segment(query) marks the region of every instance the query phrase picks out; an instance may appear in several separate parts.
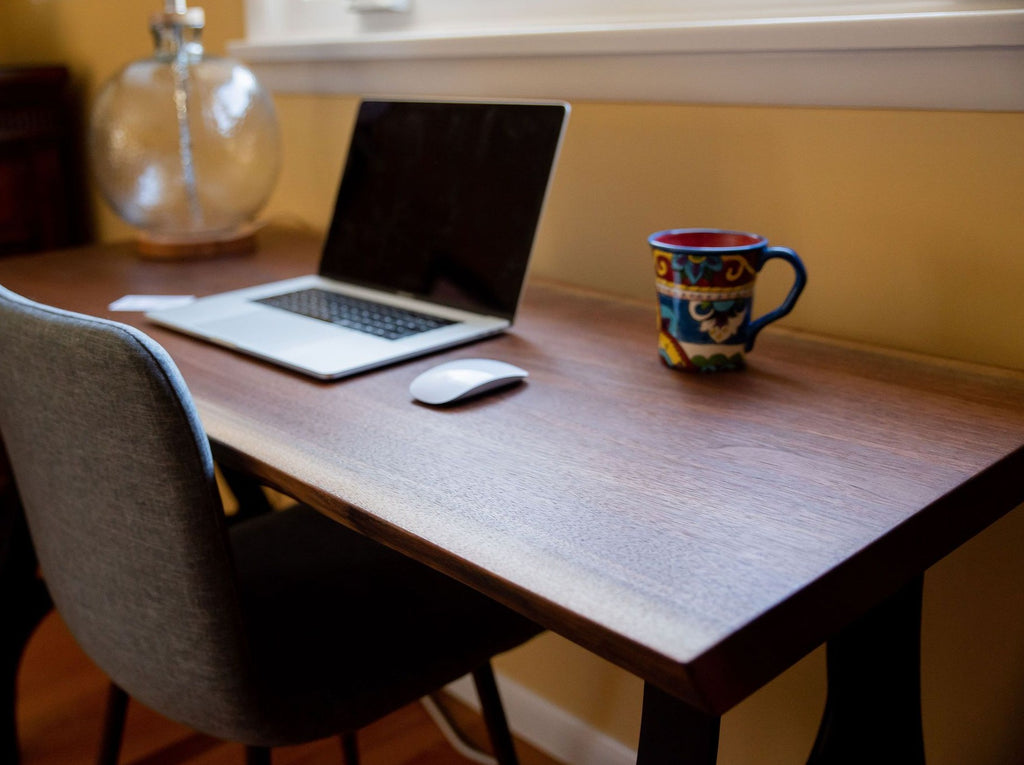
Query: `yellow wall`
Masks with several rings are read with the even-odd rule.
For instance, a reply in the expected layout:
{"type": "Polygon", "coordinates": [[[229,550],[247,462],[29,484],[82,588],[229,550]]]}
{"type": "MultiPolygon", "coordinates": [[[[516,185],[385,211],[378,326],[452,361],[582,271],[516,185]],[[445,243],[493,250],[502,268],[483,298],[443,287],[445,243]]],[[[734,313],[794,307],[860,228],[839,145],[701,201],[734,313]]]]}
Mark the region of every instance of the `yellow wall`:
{"type": "MultiPolygon", "coordinates": [[[[534,273],[651,300],[653,285],[646,238],[651,231],[672,227],[711,226],[756,231],[801,253],[809,272],[809,286],[787,323],[794,327],[944,355],[1024,369],[1024,304],[1018,298],[1024,279],[1024,258],[1016,257],[1024,231],[1024,114],[999,114],[601,103],[575,103],[533,264],[534,273]]],[[[322,228],[328,219],[355,100],[278,95],[277,102],[285,131],[285,170],[270,210],[298,215],[322,228]]],[[[769,265],[760,289],[762,311],[779,302],[792,277],[785,265],[769,265]]]]}
{"type": "MultiPolygon", "coordinates": [[[[1024,256],[1024,114],[748,107],[576,102],[535,258],[535,273],[648,300],[652,292],[646,234],[675,225],[730,227],[756,231],[801,252],[810,273],[809,286],[787,326],[1024,370],[1024,256]]],[[[926,581],[923,688],[929,763],[1018,763],[1024,756],[1024,729],[1017,716],[1024,700],[1024,561],[1024,513],[1017,511],[932,569],[926,581]]],[[[0,33],[0,64],[66,61],[86,96],[119,65],[150,51],[144,18],[162,2],[128,8],[117,0],[8,0],[0,33]]],[[[276,95],[285,148],[283,174],[265,216],[323,229],[327,222],[355,105],[354,98],[276,95]]],[[[641,682],[550,634],[501,660],[500,670],[632,747],[638,731],[641,682]]],[[[720,763],[802,762],[809,750],[824,696],[823,652],[819,650],[724,717],[720,763]]],[[[206,0],[208,48],[215,53],[243,33],[241,0],[206,0]]],[[[763,311],[784,294],[790,277],[782,265],[769,267],[761,279],[758,308],[763,311]]],[[[106,239],[125,236],[128,229],[97,203],[98,231],[106,239]]]]}

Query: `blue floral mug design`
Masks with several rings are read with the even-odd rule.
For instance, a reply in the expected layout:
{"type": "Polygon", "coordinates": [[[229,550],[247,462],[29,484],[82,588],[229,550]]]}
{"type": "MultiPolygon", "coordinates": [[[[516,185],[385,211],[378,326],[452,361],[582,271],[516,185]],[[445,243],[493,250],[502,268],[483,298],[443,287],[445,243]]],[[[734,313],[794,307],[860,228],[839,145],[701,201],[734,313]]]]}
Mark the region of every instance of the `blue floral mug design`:
{"type": "Polygon", "coordinates": [[[765,237],[751,233],[713,229],[671,229],[652,234],[647,238],[653,252],[659,310],[659,352],[664,363],[671,368],[687,371],[713,371],[742,368],[760,329],[790,312],[806,283],[806,271],[800,258],[793,250],[783,247],[769,247],[765,237]],[[758,318],[751,319],[751,307],[756,276],[770,259],[782,259],[791,265],[795,273],[794,283],[782,305],[758,318]]]}

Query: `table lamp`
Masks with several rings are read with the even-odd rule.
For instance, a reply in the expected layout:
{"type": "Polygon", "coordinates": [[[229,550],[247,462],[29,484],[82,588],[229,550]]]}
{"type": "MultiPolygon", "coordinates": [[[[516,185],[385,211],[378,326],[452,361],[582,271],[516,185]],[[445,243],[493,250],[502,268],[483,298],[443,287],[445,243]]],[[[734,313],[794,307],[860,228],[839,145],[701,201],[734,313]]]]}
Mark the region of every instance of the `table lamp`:
{"type": "Polygon", "coordinates": [[[206,16],[200,7],[187,8],[185,0],[167,0],[163,11],[152,16],[150,22],[155,45],[154,56],[129,63],[101,87],[90,115],[88,146],[93,174],[102,195],[120,217],[139,230],[138,251],[145,256],[175,258],[251,251],[255,242],[255,218],[268,199],[277,178],[280,162],[280,138],[272,99],[245,65],[229,58],[206,56],[200,38],[206,16]]]}

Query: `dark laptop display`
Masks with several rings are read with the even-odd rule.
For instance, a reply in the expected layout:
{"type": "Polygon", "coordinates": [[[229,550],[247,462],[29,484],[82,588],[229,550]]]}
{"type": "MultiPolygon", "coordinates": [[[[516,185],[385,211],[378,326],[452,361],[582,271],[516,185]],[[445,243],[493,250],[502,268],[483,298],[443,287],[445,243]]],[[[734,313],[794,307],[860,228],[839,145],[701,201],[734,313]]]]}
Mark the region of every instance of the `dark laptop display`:
{"type": "Polygon", "coordinates": [[[323,255],[320,275],[385,291],[395,291],[465,310],[511,319],[516,309],[565,114],[564,105],[366,101],[360,110],[323,255]]]}

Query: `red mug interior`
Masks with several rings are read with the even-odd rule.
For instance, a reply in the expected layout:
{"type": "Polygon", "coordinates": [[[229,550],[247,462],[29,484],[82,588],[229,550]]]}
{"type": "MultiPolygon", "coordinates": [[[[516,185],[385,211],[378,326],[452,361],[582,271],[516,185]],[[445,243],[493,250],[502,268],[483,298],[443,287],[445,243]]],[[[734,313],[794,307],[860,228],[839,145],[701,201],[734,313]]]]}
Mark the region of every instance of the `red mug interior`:
{"type": "Polygon", "coordinates": [[[687,248],[728,249],[754,247],[764,243],[764,239],[756,235],[740,232],[709,230],[685,230],[676,232],[667,232],[657,237],[656,242],[663,245],[687,248]]]}

